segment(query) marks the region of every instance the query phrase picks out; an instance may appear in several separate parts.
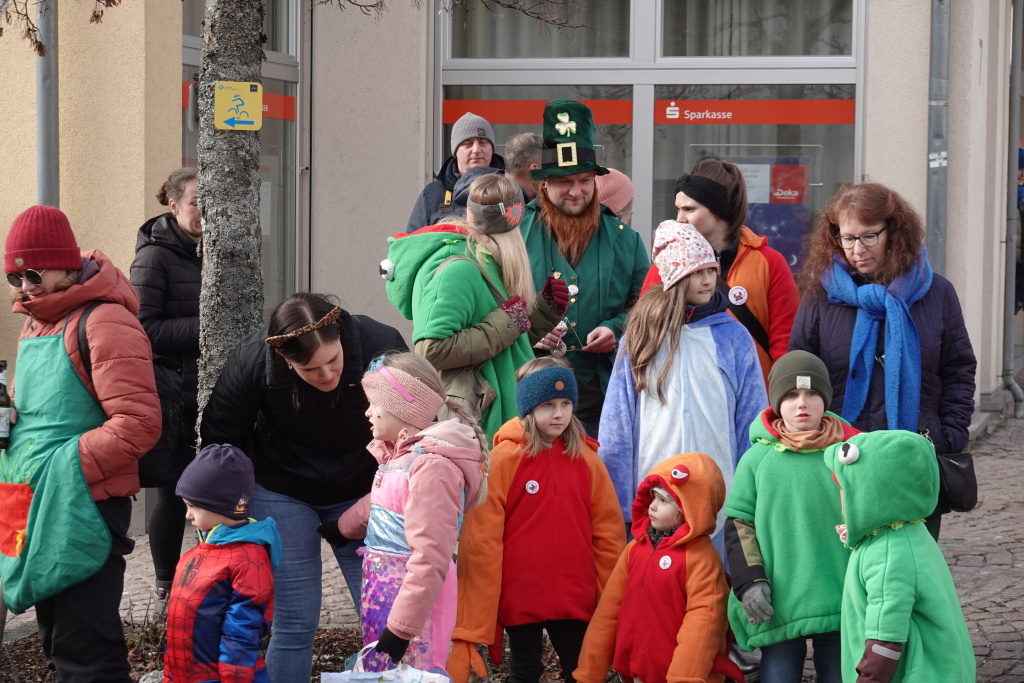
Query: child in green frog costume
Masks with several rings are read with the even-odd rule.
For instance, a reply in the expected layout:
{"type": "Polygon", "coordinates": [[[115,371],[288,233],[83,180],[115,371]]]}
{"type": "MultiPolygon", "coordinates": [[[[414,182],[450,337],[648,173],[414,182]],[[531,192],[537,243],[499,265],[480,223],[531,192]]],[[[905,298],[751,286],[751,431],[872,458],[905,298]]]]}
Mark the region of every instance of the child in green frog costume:
{"type": "Polygon", "coordinates": [[[841,620],[843,681],[849,683],[868,681],[974,683],[976,672],[974,654],[953,581],[943,555],[922,522],[936,507],[939,484],[938,466],[933,446],[925,437],[907,431],[885,430],[857,435],[826,450],[824,458],[839,486],[845,524],[836,526],[842,542],[852,550],[845,581],[841,620]]]}

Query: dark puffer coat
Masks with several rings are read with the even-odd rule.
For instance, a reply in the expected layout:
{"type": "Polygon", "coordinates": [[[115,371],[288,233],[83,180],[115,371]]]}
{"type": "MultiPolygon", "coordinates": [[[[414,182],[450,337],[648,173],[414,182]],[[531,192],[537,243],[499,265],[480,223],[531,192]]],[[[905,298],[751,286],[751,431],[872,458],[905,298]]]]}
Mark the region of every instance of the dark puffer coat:
{"type": "Polygon", "coordinates": [[[332,505],[368,494],[378,463],[366,448],[373,437],[365,412],[369,405],[360,383],[367,365],[383,352],[409,349],[397,330],[364,316],[353,316],[343,311],[339,319],[343,330],[343,373],[337,390],[322,393],[287,370],[283,361],[275,363],[274,350],[265,344],[266,328],[244,337],[223,368],[203,414],[201,429],[202,444],[229,443],[243,449],[254,462],[256,482],[267,489],[311,505],[332,505]]]}
{"type": "Polygon", "coordinates": [[[131,266],[130,279],[140,298],[139,319],[151,341],[154,354],[168,358],[182,367],[182,423],[187,426],[194,425],[197,414],[197,389],[199,346],[199,304],[201,281],[201,246],[194,242],[178,225],[173,215],[167,213],[147,221],[138,231],[135,258],[131,266]]]}
{"type": "MultiPolygon", "coordinates": [[[[444,218],[454,212],[454,199],[447,205],[445,204],[446,192],[453,191],[460,176],[457,161],[454,156],[449,156],[446,160],[432,182],[425,187],[414,205],[408,224],[406,232],[411,233],[423,227],[442,223],[444,218]]],[[[503,157],[493,153],[490,166],[503,171],[505,167],[503,157]]]]}
{"type": "MultiPolygon", "coordinates": [[[[931,287],[925,296],[911,306],[910,311],[918,332],[921,348],[921,414],[938,453],[962,452],[968,443],[968,432],[974,409],[975,376],[977,363],[965,325],[959,300],[951,283],[935,273],[931,287]]],[[[822,291],[821,297],[806,297],[797,312],[789,342],[789,350],[802,349],[819,356],[828,368],[833,389],[833,398],[829,411],[841,415],[849,369],[850,347],[858,309],[849,305],[831,303],[822,291]]],[[[850,422],[860,431],[887,429],[883,367],[876,362],[871,380],[866,404],[859,418],[850,422]]]]}

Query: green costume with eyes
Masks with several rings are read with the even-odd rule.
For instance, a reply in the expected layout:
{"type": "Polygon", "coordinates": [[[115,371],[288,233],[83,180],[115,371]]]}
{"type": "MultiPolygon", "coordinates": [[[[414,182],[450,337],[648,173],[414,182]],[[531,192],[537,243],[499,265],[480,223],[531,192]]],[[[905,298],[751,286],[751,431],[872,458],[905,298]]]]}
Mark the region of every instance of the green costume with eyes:
{"type": "Polygon", "coordinates": [[[922,522],[936,507],[939,479],[935,450],[929,441],[916,433],[886,430],[861,434],[828,448],[823,458],[842,488],[844,516],[847,529],[847,544],[852,550],[845,580],[842,611],[842,659],[843,681],[853,683],[858,679],[857,667],[864,654],[867,639],[902,644],[902,654],[891,681],[961,683],[974,683],[976,671],[975,659],[964,617],[947,564],[938,546],[922,522]]]}

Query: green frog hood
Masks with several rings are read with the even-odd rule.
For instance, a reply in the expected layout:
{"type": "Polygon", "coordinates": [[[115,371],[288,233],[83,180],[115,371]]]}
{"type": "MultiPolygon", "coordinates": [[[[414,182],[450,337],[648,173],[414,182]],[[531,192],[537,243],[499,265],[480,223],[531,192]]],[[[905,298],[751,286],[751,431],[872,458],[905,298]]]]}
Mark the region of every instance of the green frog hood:
{"type": "Polygon", "coordinates": [[[413,320],[413,313],[418,307],[419,302],[415,300],[414,287],[419,277],[432,277],[443,261],[451,256],[464,254],[466,249],[466,229],[453,225],[436,225],[423,228],[412,233],[401,233],[389,238],[389,247],[387,259],[381,263],[381,274],[385,278],[387,296],[396,309],[408,320],[413,320]]]}
{"type": "Polygon", "coordinates": [[[855,547],[876,530],[897,523],[920,521],[933,512],[937,504],[939,476],[935,449],[929,440],[915,433],[898,430],[883,430],[860,434],[826,449],[824,459],[840,486],[849,547],[855,547]]]}

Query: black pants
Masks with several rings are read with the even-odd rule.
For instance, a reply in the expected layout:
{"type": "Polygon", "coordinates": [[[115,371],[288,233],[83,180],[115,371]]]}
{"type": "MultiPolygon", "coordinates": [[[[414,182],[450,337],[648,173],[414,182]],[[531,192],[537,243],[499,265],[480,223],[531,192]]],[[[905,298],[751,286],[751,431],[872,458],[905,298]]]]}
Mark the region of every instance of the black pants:
{"type": "Polygon", "coordinates": [[[55,668],[62,683],[130,683],[127,649],[122,627],[119,608],[123,591],[126,562],[124,556],[132,551],[134,543],[127,535],[131,517],[131,499],[115,498],[97,502],[100,513],[110,530],[112,538],[111,554],[103,567],[94,575],[37,604],[36,615],[45,657],[51,668],[55,668]]]}
{"type": "Polygon", "coordinates": [[[509,637],[510,655],[510,668],[509,683],[537,683],[544,672],[542,660],[542,634],[545,629],[559,658],[565,682],[574,683],[573,671],[577,668],[578,659],[588,623],[580,620],[550,620],[545,622],[504,627],[509,637]]]}
{"type": "Polygon", "coordinates": [[[149,545],[155,571],[156,582],[173,582],[176,567],[181,555],[183,537],[186,526],[186,507],[182,499],[175,495],[175,485],[151,489],[156,491],[156,503],[152,510],[149,522],[149,545]]]}

